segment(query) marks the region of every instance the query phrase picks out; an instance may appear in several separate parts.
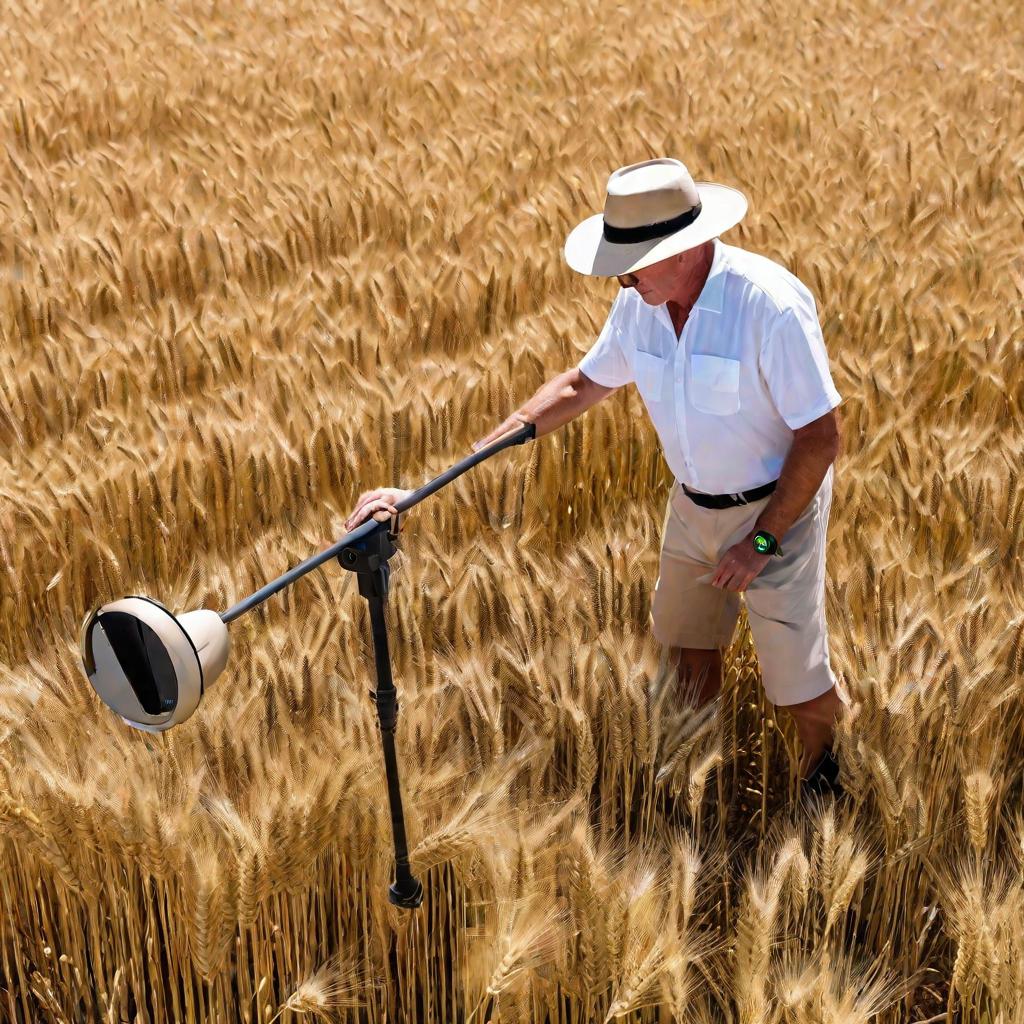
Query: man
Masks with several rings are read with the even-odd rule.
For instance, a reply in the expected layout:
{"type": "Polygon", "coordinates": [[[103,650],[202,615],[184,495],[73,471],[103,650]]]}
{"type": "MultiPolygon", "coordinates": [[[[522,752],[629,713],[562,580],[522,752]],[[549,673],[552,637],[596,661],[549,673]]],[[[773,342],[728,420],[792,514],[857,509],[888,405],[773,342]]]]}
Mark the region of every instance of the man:
{"type": "MultiPolygon", "coordinates": [[[[580,274],[616,277],[621,286],[598,339],[576,367],[554,377],[494,431],[472,445],[475,450],[532,421],[538,438],[558,428],[626,383],[636,383],[676,480],[668,499],[659,569],[650,616],[653,635],[669,648],[681,687],[703,704],[721,689],[722,651],[730,645],[743,592],[768,700],[792,714],[804,749],[800,770],[805,791],[842,793],[832,746],[835,720],[845,706],[829,662],[824,606],[825,537],[840,437],[835,409],[842,400],[833,383],[812,294],[791,272],[767,258],[721,242],[719,235],[743,219],[748,200],[734,188],[694,180],[680,160],[660,158],[621,167],[609,177],[603,214],[588,217],[569,234],[563,255],[580,274]]],[[[382,489],[363,494],[345,529],[351,529],[370,514],[387,516],[406,490],[382,489]]]]}

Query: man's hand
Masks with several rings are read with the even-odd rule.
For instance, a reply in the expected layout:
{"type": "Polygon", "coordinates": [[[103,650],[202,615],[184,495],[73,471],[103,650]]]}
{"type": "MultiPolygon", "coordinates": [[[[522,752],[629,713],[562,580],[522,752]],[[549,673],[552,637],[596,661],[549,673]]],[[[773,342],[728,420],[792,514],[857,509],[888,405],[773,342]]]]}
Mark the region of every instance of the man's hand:
{"type": "Polygon", "coordinates": [[[472,443],[471,448],[475,452],[515,430],[520,429],[528,423],[533,421],[528,419],[521,413],[517,411],[509,416],[504,422],[484,437],[472,443]]]}
{"type": "Polygon", "coordinates": [[[744,591],[754,578],[758,576],[773,556],[759,553],[754,549],[752,541],[756,528],[739,542],[728,549],[721,559],[711,580],[712,585],[740,592],[744,591]]]}
{"type": "Polygon", "coordinates": [[[350,532],[372,516],[377,522],[384,522],[390,517],[397,517],[408,513],[399,514],[395,507],[396,503],[413,493],[412,489],[382,487],[371,491],[364,492],[359,496],[354,509],[345,521],[343,528],[346,532],[350,532]]]}

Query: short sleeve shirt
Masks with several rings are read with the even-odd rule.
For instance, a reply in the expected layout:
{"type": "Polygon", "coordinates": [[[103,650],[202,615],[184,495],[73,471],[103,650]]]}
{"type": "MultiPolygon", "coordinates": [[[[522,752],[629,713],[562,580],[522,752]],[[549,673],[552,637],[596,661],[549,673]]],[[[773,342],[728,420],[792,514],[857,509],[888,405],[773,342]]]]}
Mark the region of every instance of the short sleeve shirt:
{"type": "Polygon", "coordinates": [[[678,339],[666,305],[649,306],[634,288],[621,288],[596,341],[577,366],[584,375],[607,388],[635,383],[659,437],[666,461],[676,479],[691,489],[713,494],[738,493],[778,479],[796,430],[826,413],[842,400],[833,382],[813,295],[795,275],[769,258],[714,239],[714,259],[707,279],[678,339]]]}

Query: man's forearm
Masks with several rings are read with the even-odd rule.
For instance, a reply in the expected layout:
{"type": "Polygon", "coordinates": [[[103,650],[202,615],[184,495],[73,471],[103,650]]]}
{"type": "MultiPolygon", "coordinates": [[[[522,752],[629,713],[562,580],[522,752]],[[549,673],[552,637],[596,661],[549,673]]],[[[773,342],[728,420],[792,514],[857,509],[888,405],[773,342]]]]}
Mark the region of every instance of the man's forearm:
{"type": "Polygon", "coordinates": [[[834,461],[838,453],[838,444],[821,439],[820,438],[795,438],[784,462],[778,484],[758,518],[753,532],[764,530],[772,534],[781,543],[784,535],[808,505],[816,493],[829,467],[834,461]]]}
{"type": "Polygon", "coordinates": [[[525,403],[513,415],[536,425],[536,437],[540,438],[568,422],[597,402],[602,396],[575,367],[554,377],[548,381],[525,403]]]}

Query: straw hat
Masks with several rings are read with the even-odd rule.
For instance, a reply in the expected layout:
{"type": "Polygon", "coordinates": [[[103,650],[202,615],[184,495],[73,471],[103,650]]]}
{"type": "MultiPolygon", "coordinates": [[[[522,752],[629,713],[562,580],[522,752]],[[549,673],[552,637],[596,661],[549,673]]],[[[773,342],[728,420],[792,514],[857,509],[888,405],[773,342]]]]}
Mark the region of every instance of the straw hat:
{"type": "Polygon", "coordinates": [[[747,210],[747,199],[741,192],[728,186],[707,182],[694,182],[684,163],[672,158],[657,158],[621,167],[609,176],[603,214],[590,216],[575,227],[566,240],[564,254],[569,266],[580,273],[597,276],[615,276],[637,270],[704,243],[739,222],[747,210]]]}

